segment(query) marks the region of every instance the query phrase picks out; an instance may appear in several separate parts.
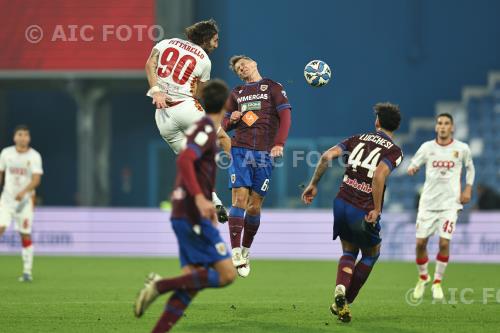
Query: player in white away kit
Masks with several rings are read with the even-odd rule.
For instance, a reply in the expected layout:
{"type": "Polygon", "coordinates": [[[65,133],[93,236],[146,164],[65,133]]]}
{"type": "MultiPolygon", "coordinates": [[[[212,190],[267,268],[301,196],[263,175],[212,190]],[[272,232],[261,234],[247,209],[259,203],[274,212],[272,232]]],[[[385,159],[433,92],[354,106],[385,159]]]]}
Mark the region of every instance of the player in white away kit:
{"type": "Polygon", "coordinates": [[[458,214],[465,204],[470,202],[475,172],[470,150],[467,144],[453,139],[453,119],[450,114],[444,113],[437,116],[436,121],[436,127],[437,139],[423,143],[414,156],[408,169],[408,173],[411,177],[418,171],[420,166],[425,163],[426,169],[426,179],[420,199],[416,225],[416,262],[418,267],[419,279],[413,293],[414,298],[419,299],[423,296],[426,286],[431,280],[428,271],[428,262],[427,245],[429,237],[437,231],[439,235],[439,252],[436,259],[436,265],[432,290],[433,299],[440,300],[444,297],[441,283],[449,257],[449,248],[452,235],[456,228],[458,214]],[[463,165],[466,169],[466,185],[461,193],[461,175],[463,165]]]}
{"type": "MultiPolygon", "coordinates": [[[[162,40],[153,47],[151,54],[146,64],[146,72],[150,88],[147,95],[153,98],[152,103],[156,105],[157,110],[155,116],[157,126],[161,135],[177,155],[184,148],[186,141],[186,131],[206,114],[198,100],[204,84],[210,79],[211,63],[208,54],[218,47],[218,28],[214,20],[209,20],[196,23],[186,29],[187,40],[176,38],[162,40]]],[[[214,191],[213,194],[213,201],[216,207],[219,221],[224,222],[228,221],[227,212],[214,191]]],[[[230,151],[230,139],[220,126],[217,133],[221,145],[226,152],[230,151]]]]}
{"type": "Polygon", "coordinates": [[[14,219],[15,223],[15,230],[19,231],[21,237],[22,245],[23,275],[20,277],[20,281],[27,282],[32,281],[33,249],[31,234],[33,218],[33,202],[34,190],[40,183],[43,172],[41,155],[35,150],[29,146],[30,142],[30,135],[28,127],[23,125],[16,127],[14,133],[14,139],[15,145],[3,149],[0,154],[0,185],[5,175],[5,181],[0,200],[0,238],[14,219]]]}

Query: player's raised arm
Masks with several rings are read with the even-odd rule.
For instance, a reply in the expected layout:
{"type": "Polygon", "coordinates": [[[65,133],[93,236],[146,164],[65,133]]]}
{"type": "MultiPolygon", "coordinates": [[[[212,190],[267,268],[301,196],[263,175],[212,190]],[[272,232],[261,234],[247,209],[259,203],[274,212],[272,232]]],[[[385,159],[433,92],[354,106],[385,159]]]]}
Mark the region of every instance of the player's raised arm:
{"type": "Polygon", "coordinates": [[[384,190],[386,179],[389,175],[391,171],[389,167],[386,163],[382,162],[377,167],[374,174],[372,182],[372,193],[374,204],[374,209],[368,213],[368,214],[365,218],[367,222],[372,223],[376,223],[379,216],[380,216],[383,198],[384,190]]]}
{"type": "Polygon", "coordinates": [[[426,145],[424,142],[419,148],[411,160],[410,165],[407,170],[408,174],[408,175],[412,176],[416,174],[418,171],[421,165],[427,161],[426,152],[426,145]]]}
{"type": "Polygon", "coordinates": [[[470,202],[472,195],[472,187],[474,182],[475,174],[475,169],[472,158],[470,149],[467,146],[467,149],[465,150],[463,159],[465,168],[466,168],[466,184],[464,188],[464,190],[461,194],[461,196],[460,200],[462,204],[466,204],[466,203],[470,202]]]}
{"type": "Polygon", "coordinates": [[[337,146],[334,146],[324,153],[322,155],[317,165],[311,181],[302,194],[302,199],[305,204],[311,204],[314,198],[317,194],[317,185],[323,175],[327,169],[331,161],[341,156],[343,151],[341,147],[337,146]]]}

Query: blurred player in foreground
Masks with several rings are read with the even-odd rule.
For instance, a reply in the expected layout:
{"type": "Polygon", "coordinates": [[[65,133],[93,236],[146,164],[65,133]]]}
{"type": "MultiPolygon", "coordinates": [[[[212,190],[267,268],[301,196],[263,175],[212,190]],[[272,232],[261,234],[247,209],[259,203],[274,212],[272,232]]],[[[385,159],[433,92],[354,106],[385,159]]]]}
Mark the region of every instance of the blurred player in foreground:
{"type": "Polygon", "coordinates": [[[449,258],[450,241],[455,230],[459,211],[471,200],[472,188],[475,172],[470,150],[467,144],[453,139],[454,126],[452,115],[444,113],[437,116],[436,121],[436,139],[423,143],[414,156],[408,169],[408,173],[411,177],[417,173],[421,165],[425,163],[426,169],[426,178],[422,194],[420,198],[416,224],[416,261],[418,268],[419,278],[413,294],[416,299],[423,297],[426,285],[431,281],[428,271],[428,261],[427,245],[429,237],[438,231],[439,235],[439,251],[437,255],[434,279],[431,290],[434,299],[441,300],[444,296],[441,284],[449,258]],[[466,169],[466,185],[461,193],[461,175],[463,165],[466,169]]]}
{"type": "MultiPolygon", "coordinates": [[[[185,131],[196,122],[204,116],[204,111],[198,100],[204,84],[210,79],[211,63],[208,54],[218,47],[218,28],[214,20],[209,20],[196,23],[186,29],[187,40],[175,38],[163,40],[154,46],[146,64],[146,72],[150,88],[146,95],[151,96],[157,109],[155,116],[157,126],[161,135],[177,155],[184,146],[186,141],[185,136],[185,131]]],[[[213,202],[217,209],[220,223],[228,220],[227,213],[221,201],[213,191],[213,202]]],[[[216,131],[222,147],[228,154],[230,147],[230,139],[219,126],[216,131]]]]}
{"type": "Polygon", "coordinates": [[[226,131],[234,130],[235,134],[232,139],[231,146],[232,163],[229,169],[229,186],[232,190],[232,206],[229,213],[229,226],[232,250],[232,258],[234,266],[238,268],[238,274],[243,277],[249,276],[250,270],[249,255],[251,245],[260,225],[260,217],[262,204],[269,188],[273,166],[273,158],[277,158],[282,156],[291,121],[291,106],[282,85],[270,79],[262,78],[257,68],[257,62],[246,56],[241,55],[230,58],[230,67],[245,84],[236,87],[232,90],[226,106],[227,111],[222,125],[226,131]]]}
{"type": "Polygon", "coordinates": [[[163,314],[153,329],[153,333],[168,332],[182,316],[187,307],[198,292],[206,288],[220,288],[228,285],[233,282],[236,277],[236,271],[232,264],[229,253],[217,229],[216,211],[211,201],[211,192],[215,184],[216,170],[215,156],[218,150],[216,142],[217,138],[216,131],[224,115],[224,105],[229,93],[227,86],[221,81],[215,80],[208,83],[203,89],[202,96],[205,105],[206,117],[200,119],[187,135],[187,146],[179,155],[177,162],[178,173],[175,188],[172,195],[173,209],[171,217],[172,226],[178,240],[180,252],[180,259],[183,275],[171,278],[162,278],[152,272],[147,279],[145,287],[140,291],[134,306],[134,313],[139,318],[151,303],[160,295],[172,292],[163,314]]]}
{"type": "Polygon", "coordinates": [[[22,244],[23,275],[18,279],[22,282],[32,282],[33,251],[34,253],[31,235],[33,219],[33,204],[34,190],[39,186],[43,172],[41,155],[34,149],[30,147],[30,134],[28,126],[20,125],[14,130],[14,141],[15,145],[3,149],[0,154],[0,186],[5,173],[5,183],[0,200],[0,238],[13,219],[15,222],[15,230],[19,231],[22,244]]]}
{"type": "Polygon", "coordinates": [[[317,194],[317,185],[332,160],[342,156],[346,160],[345,172],[340,189],[334,201],[334,227],[333,240],[340,236],[343,252],[338,265],[337,277],[333,303],[330,308],[332,313],[344,322],[350,322],[351,314],[348,304],[353,302],[369,275],[379,256],[381,239],[379,233],[381,228],[379,222],[383,204],[386,179],[395,168],[401,163],[403,156],[401,149],[392,141],[393,132],[399,128],[401,117],[398,106],[388,103],[379,103],[374,107],[377,118],[375,122],[376,132],[352,136],[331,148],[322,155],[310,183],[302,194],[302,200],[309,205],[317,194]],[[355,263],[360,249],[362,254],[361,259],[355,263]]]}

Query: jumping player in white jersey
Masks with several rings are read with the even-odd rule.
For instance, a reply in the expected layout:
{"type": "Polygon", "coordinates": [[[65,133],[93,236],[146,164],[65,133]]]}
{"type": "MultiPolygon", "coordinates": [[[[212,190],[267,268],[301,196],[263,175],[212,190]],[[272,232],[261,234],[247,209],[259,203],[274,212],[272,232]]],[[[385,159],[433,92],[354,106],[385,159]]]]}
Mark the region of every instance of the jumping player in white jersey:
{"type": "MultiPolygon", "coordinates": [[[[211,63],[208,54],[218,47],[218,28],[214,19],[196,23],[186,28],[185,33],[188,40],[174,38],[162,40],[154,46],[146,64],[146,72],[150,88],[147,95],[153,98],[152,102],[157,108],[155,118],[160,134],[177,155],[184,148],[186,141],[185,131],[203,117],[205,113],[198,100],[204,84],[210,79],[211,63]]],[[[225,223],[228,219],[227,212],[215,192],[212,192],[213,202],[216,207],[219,221],[225,223]]],[[[230,139],[223,129],[219,127],[217,134],[221,147],[229,154],[231,143],[230,139]]]]}
{"type": "Polygon", "coordinates": [[[14,219],[15,223],[15,230],[19,231],[21,237],[22,245],[23,275],[18,279],[22,282],[32,282],[33,248],[31,234],[33,219],[33,204],[34,190],[39,186],[43,172],[41,155],[37,151],[30,147],[30,133],[27,126],[21,125],[16,127],[14,134],[14,139],[15,145],[3,149],[0,154],[0,186],[5,175],[5,182],[0,200],[0,238],[14,219]]]}
{"type": "Polygon", "coordinates": [[[449,257],[449,248],[452,235],[456,228],[458,214],[465,204],[471,200],[472,187],[474,181],[475,171],[469,147],[466,143],[453,139],[454,125],[452,115],[443,113],[436,117],[436,127],[437,139],[423,143],[414,156],[408,169],[408,174],[413,177],[423,163],[426,167],[426,178],[422,194],[420,198],[416,224],[416,261],[418,268],[419,278],[413,294],[414,298],[419,299],[423,296],[426,286],[431,280],[428,271],[428,262],[427,245],[429,237],[437,231],[439,235],[439,251],[437,255],[435,272],[432,287],[432,293],[433,299],[442,300],[444,296],[441,284],[449,257]],[[466,185],[461,193],[461,175],[463,165],[466,169],[466,185]]]}

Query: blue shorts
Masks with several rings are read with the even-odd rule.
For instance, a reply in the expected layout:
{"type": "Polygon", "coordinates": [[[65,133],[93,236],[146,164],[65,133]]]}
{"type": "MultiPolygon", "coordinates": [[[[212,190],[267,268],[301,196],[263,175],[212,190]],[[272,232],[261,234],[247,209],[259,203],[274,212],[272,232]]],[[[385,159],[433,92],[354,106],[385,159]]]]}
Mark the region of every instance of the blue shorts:
{"type": "Polygon", "coordinates": [[[379,221],[374,225],[370,224],[365,221],[365,216],[367,212],[354,206],[339,198],[334,199],[334,211],[333,209],[334,219],[333,237],[334,241],[339,235],[342,240],[348,241],[361,248],[367,248],[375,246],[381,242],[380,232],[381,228],[379,221]]]}
{"type": "Polygon", "coordinates": [[[249,188],[263,197],[267,194],[273,168],[273,163],[272,159],[267,151],[259,151],[238,147],[231,148],[232,163],[229,169],[229,188],[237,188],[244,187],[249,188]]]}
{"type": "Polygon", "coordinates": [[[180,261],[182,267],[189,265],[199,265],[207,267],[212,265],[217,262],[231,257],[229,252],[217,229],[212,224],[209,220],[202,220],[199,225],[194,226],[186,219],[179,218],[177,219],[171,219],[172,227],[178,240],[180,261]]]}

